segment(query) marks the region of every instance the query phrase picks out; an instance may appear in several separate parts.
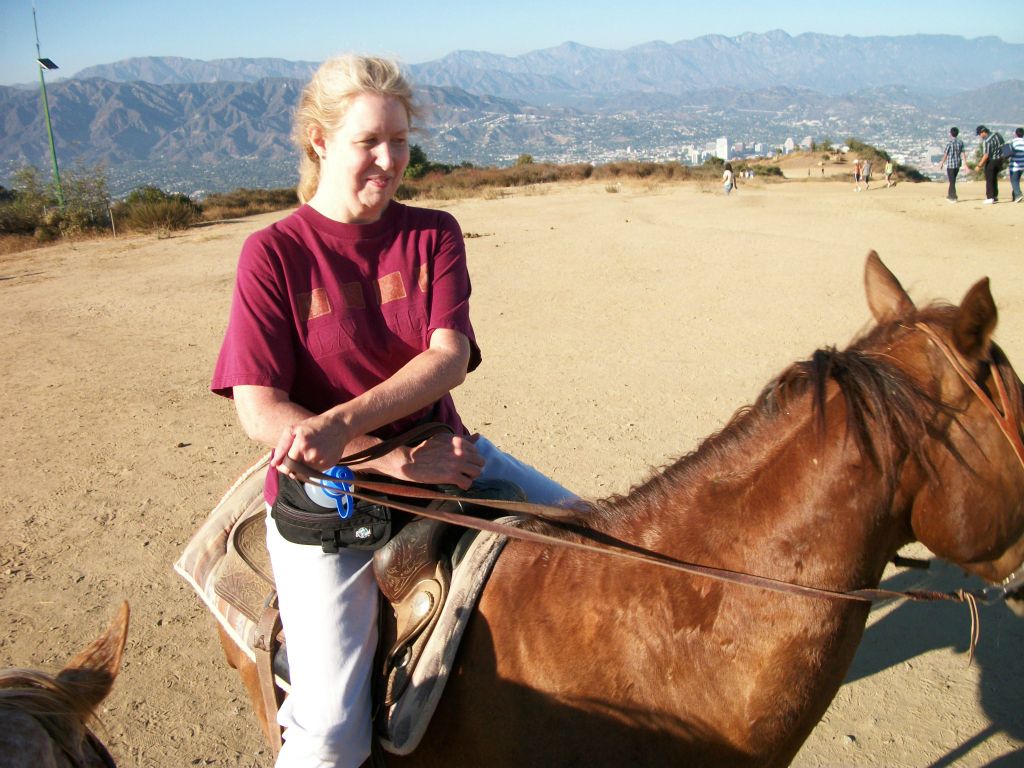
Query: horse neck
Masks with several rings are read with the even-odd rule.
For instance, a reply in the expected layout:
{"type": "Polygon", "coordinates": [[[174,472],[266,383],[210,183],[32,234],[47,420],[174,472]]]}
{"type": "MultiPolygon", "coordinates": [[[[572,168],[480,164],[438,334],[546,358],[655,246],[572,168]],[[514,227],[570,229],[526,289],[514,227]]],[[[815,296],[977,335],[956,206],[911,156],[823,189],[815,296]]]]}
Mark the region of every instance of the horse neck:
{"type": "MultiPolygon", "coordinates": [[[[611,504],[614,534],[635,539],[640,530],[643,546],[681,559],[828,589],[843,590],[877,585],[886,563],[910,537],[902,515],[910,506],[895,483],[886,483],[881,471],[862,455],[853,438],[845,439],[845,410],[842,397],[833,392],[828,398],[826,426],[821,439],[808,407],[791,407],[771,418],[752,412],[632,492],[611,504]]],[[[882,455],[902,465],[904,458],[881,446],[882,455]]]]}

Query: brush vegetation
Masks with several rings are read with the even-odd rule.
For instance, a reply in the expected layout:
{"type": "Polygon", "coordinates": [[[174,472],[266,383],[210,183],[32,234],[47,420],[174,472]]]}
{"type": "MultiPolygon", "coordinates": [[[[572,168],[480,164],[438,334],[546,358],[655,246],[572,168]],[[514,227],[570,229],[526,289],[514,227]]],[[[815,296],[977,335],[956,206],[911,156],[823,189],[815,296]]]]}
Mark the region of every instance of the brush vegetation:
{"type": "MultiPolygon", "coordinates": [[[[143,232],[170,233],[206,221],[218,221],[291,208],[299,203],[294,189],[237,189],[232,192],[212,194],[199,202],[181,193],[170,193],[153,186],[139,187],[118,202],[110,198],[104,167],[74,167],[63,174],[64,205],[60,207],[53,185],[32,165],[15,172],[11,189],[0,186],[0,253],[23,250],[61,238],[91,236],[102,233],[143,232]]],[[[457,166],[432,162],[418,144],[410,147],[410,161],[396,195],[399,200],[431,199],[446,200],[474,197],[500,197],[511,189],[563,182],[597,182],[610,192],[619,192],[623,182],[634,181],[650,184],[695,181],[705,185],[721,179],[723,161],[713,157],[699,167],[670,162],[622,161],[596,165],[585,163],[563,165],[537,162],[530,154],[522,154],[509,167],[478,167],[466,162],[457,166]]],[[[770,179],[783,177],[780,168],[771,161],[739,161],[731,163],[737,172],[752,170],[755,176],[770,179]]],[[[851,138],[847,143],[859,156],[888,161],[889,154],[851,138]]],[[[924,181],[924,177],[910,166],[897,166],[906,179],[924,181]]]]}

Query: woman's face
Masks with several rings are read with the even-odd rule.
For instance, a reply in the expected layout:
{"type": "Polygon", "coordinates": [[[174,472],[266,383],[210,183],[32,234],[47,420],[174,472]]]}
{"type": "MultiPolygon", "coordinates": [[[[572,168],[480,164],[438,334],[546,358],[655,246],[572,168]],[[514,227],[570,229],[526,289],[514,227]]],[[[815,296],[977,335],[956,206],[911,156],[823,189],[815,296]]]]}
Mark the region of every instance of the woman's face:
{"type": "Polygon", "coordinates": [[[337,131],[313,139],[314,146],[322,151],[321,176],[317,197],[322,192],[331,197],[332,207],[345,223],[368,223],[378,220],[400,184],[409,159],[409,120],[402,103],[396,98],[374,94],[361,94],[351,99],[341,125],[337,131]]]}

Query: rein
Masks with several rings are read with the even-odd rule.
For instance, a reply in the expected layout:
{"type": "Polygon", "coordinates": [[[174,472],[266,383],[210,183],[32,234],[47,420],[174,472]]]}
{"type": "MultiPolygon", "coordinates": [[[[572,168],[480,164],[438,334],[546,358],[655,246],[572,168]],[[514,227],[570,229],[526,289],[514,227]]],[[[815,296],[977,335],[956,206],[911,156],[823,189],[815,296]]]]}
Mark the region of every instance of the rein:
{"type": "MultiPolygon", "coordinates": [[[[363,501],[386,506],[392,509],[439,521],[534,543],[617,557],[718,580],[808,597],[828,598],[869,603],[879,600],[899,598],[916,600],[963,599],[950,594],[934,592],[898,592],[880,589],[870,589],[842,592],[801,585],[761,576],[683,561],[622,542],[574,541],[504,523],[438,509],[424,508],[396,501],[392,498],[339,489],[333,485],[333,490],[363,501]]],[[[422,500],[453,501],[518,513],[532,519],[556,523],[573,513],[570,509],[521,502],[472,499],[429,491],[422,488],[366,480],[356,477],[350,484],[366,491],[422,500]]],[[[336,479],[287,458],[282,462],[291,471],[310,480],[336,483],[336,479]]]]}
{"type": "MultiPolygon", "coordinates": [[[[806,597],[868,603],[891,599],[922,601],[943,600],[968,603],[972,618],[972,650],[977,639],[978,603],[991,604],[1024,587],[1024,567],[1013,572],[999,584],[978,590],[936,591],[868,589],[840,591],[807,586],[761,576],[683,561],[620,541],[575,541],[511,525],[438,509],[426,509],[394,500],[387,496],[432,501],[469,501],[474,505],[526,516],[531,519],[558,524],[574,516],[572,509],[522,502],[472,499],[434,492],[421,487],[362,479],[357,476],[350,484],[361,490],[340,490],[353,498],[423,517],[525,541],[617,557],[721,581],[806,597]]],[[[1000,401],[1001,409],[974,380],[961,356],[927,324],[919,322],[914,325],[933,341],[973,393],[991,414],[1024,468],[1024,441],[1012,413],[1005,383],[996,366],[991,367],[1000,401]]],[[[378,457],[402,445],[416,444],[438,434],[451,431],[447,425],[432,423],[418,426],[403,434],[340,460],[339,464],[350,466],[378,457]]],[[[315,484],[334,483],[336,479],[286,457],[283,463],[290,472],[315,484]]],[[[589,531],[576,529],[574,533],[584,535],[589,531]]]]}

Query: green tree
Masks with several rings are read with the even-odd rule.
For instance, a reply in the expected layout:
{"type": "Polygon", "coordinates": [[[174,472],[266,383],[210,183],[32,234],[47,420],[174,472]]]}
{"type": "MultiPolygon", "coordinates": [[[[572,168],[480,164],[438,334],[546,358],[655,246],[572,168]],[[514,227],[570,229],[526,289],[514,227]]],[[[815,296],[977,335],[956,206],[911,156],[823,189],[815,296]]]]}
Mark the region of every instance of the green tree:
{"type": "Polygon", "coordinates": [[[404,178],[411,179],[419,179],[426,175],[431,169],[431,164],[424,150],[417,143],[410,146],[410,153],[409,161],[404,174],[404,178]]]}
{"type": "Polygon", "coordinates": [[[42,180],[39,170],[34,166],[24,166],[16,171],[13,178],[15,195],[22,204],[31,208],[36,208],[41,212],[47,205],[56,205],[56,198],[50,184],[42,180]]]}
{"type": "Polygon", "coordinates": [[[881,161],[889,161],[891,158],[888,153],[852,137],[847,140],[847,145],[851,151],[861,158],[870,160],[874,162],[881,161]]]}
{"type": "Polygon", "coordinates": [[[404,175],[404,179],[415,180],[421,179],[429,173],[436,172],[447,175],[453,172],[453,166],[445,164],[436,163],[429,160],[423,149],[417,145],[410,145],[410,158],[404,175]]]}
{"type": "Polygon", "coordinates": [[[63,234],[73,234],[85,231],[106,228],[110,200],[105,169],[100,163],[94,166],[76,166],[64,174],[62,182],[66,204],[61,218],[60,229],[63,234]]]}
{"type": "Polygon", "coordinates": [[[43,181],[38,169],[33,166],[24,166],[13,173],[13,185],[6,200],[0,204],[0,233],[9,234],[34,234],[41,239],[51,239],[57,235],[56,224],[60,214],[54,209],[50,214],[46,209],[56,207],[56,201],[51,187],[43,181]],[[51,218],[55,220],[48,224],[46,219],[51,218]]]}
{"type": "Polygon", "coordinates": [[[148,185],[136,188],[129,193],[124,200],[124,204],[129,207],[146,203],[160,203],[168,200],[173,199],[174,195],[170,194],[155,186],[148,185]]]}
{"type": "Polygon", "coordinates": [[[534,163],[534,159],[532,155],[524,153],[519,155],[515,162],[515,166],[531,165],[534,163]]]}

